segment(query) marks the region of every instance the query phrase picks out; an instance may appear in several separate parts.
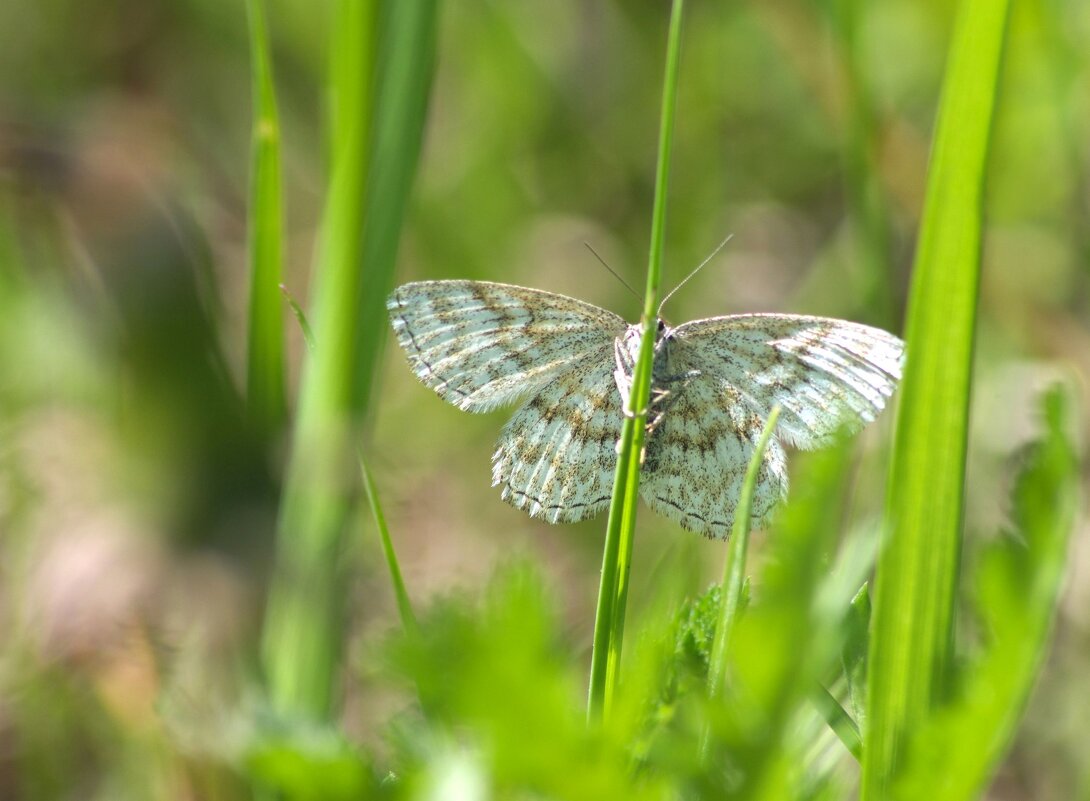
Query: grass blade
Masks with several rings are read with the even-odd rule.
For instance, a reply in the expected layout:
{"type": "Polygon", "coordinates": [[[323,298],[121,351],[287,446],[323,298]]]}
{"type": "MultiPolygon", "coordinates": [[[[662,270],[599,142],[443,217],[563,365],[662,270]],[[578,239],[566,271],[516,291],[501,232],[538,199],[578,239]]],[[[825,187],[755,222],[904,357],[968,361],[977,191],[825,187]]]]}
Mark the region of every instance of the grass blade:
{"type": "Polygon", "coordinates": [[[811,700],[827,724],[834,732],[851,755],[858,761],[862,758],[863,747],[861,733],[855,722],[833,694],[822,685],[817,685],[811,694],[811,700]]]}
{"type": "Polygon", "coordinates": [[[836,444],[800,459],[789,502],[781,509],[771,530],[763,567],[753,584],[760,589],[735,621],[727,656],[729,681],[723,685],[720,702],[710,707],[710,732],[705,763],[709,772],[738,770],[736,792],[730,797],[760,799],[794,798],[807,778],[807,746],[800,740],[797,713],[813,699],[815,686],[832,671],[838,651],[839,616],[828,614],[831,598],[829,565],[843,522],[849,448],[843,439],[836,444]]]}
{"type": "Polygon", "coordinates": [[[407,631],[416,629],[417,621],[404,582],[397,557],[383,511],[379,501],[376,487],[372,476],[361,453],[358,456],[365,491],[376,527],[379,534],[403,628],[407,631]]]}
{"type": "Polygon", "coordinates": [[[332,109],[332,173],[315,284],[314,337],[319,344],[304,371],[288,485],[281,512],[279,569],[269,602],[265,649],[272,698],[282,711],[321,716],[328,714],[332,684],[340,653],[341,597],[337,555],[351,513],[355,484],[347,481],[356,438],[387,323],[382,305],[390,285],[404,213],[420,147],[435,53],[435,0],[380,3],[376,0],[340,0],[335,23],[335,46],[331,61],[332,109]]]}
{"type": "Polygon", "coordinates": [[[437,0],[398,0],[384,3],[379,22],[379,65],[376,101],[378,112],[374,130],[373,163],[368,190],[364,229],[363,263],[367,266],[362,279],[359,313],[355,402],[359,408],[367,408],[388,324],[385,300],[391,289],[402,227],[422,144],[436,49],[437,0]]]}
{"type": "Polygon", "coordinates": [[[314,335],[307,319],[305,313],[300,305],[288,290],[286,286],[281,284],[280,289],[298,325],[308,352],[313,352],[315,348],[314,335]]]}
{"type": "Polygon", "coordinates": [[[351,513],[355,484],[346,480],[371,381],[386,324],[383,302],[390,283],[406,204],[419,153],[435,49],[435,0],[379,4],[378,0],[341,0],[334,25],[336,40],[331,64],[333,172],[323,229],[313,318],[318,347],[304,372],[294,449],[281,520],[280,571],[271,593],[265,645],[272,695],[281,708],[313,716],[327,714],[340,646],[341,592],[337,565],[340,545],[351,513]]]}
{"type": "Polygon", "coordinates": [[[735,515],[732,531],[732,536],[725,563],[722,585],[722,603],[714,637],[709,670],[708,693],[711,698],[719,697],[725,679],[727,666],[727,654],[734,623],[741,601],[750,531],[752,500],[764,454],[773,433],[780,411],[778,403],[772,410],[758,441],[748,467],[735,515]]]}
{"type": "Polygon", "coordinates": [[[595,626],[588,704],[588,718],[592,720],[607,714],[617,683],[633,543],[646,412],[649,397],[659,289],[664,251],[667,185],[676,106],[683,0],[673,0],[668,37],[648,269],[643,311],[641,317],[643,335],[627,406],[631,412],[624,421],[609,513],[595,626]]]}
{"type": "Polygon", "coordinates": [[[1078,506],[1078,461],[1065,435],[1070,410],[1064,392],[1056,388],[1045,395],[1043,404],[1045,432],[1041,440],[1028,450],[1028,458],[1014,490],[1012,504],[1016,535],[996,538],[985,547],[976,576],[976,607],[989,641],[982,654],[966,668],[962,692],[916,732],[907,751],[908,764],[894,785],[894,798],[963,801],[977,797],[1010,742],[1046,652],[1078,506]]]}
{"type": "Polygon", "coordinates": [[[250,267],[250,292],[247,375],[247,400],[251,420],[259,430],[273,431],[283,423],[286,411],[283,330],[283,320],[279,292],[282,270],[283,211],[279,121],[262,0],[247,0],[252,56],[253,108],[252,159],[248,227],[248,244],[250,267]]]}
{"type": "Polygon", "coordinates": [[[942,690],[952,635],[961,532],[967,427],[980,263],[984,177],[1008,10],[1008,0],[963,0],[952,40],[929,171],[929,181],[908,309],[907,354],[887,501],[888,540],[877,568],[873,625],[869,656],[867,732],[863,766],[862,799],[883,798],[905,731],[918,721],[942,690]]]}
{"type": "MultiPolygon", "coordinates": [[[[780,407],[777,403],[773,408],[764,426],[749,463],[736,509],[731,538],[724,566],[720,611],[713,640],[708,675],[708,696],[713,699],[720,697],[727,672],[727,655],[736,617],[741,605],[751,523],[752,500],[765,452],[772,436],[780,413],[780,407]]],[[[707,754],[707,735],[705,734],[703,752],[707,754]]]]}
{"type": "Polygon", "coordinates": [[[344,479],[352,474],[354,409],[353,400],[362,251],[362,220],[368,180],[373,101],[374,38],[377,4],[374,0],[341,0],[334,18],[332,174],[321,236],[312,320],[318,349],[305,361],[291,459],[279,524],[277,572],[270,593],[264,641],[264,656],[272,702],[281,712],[322,719],[330,712],[334,673],[340,657],[341,597],[338,554],[351,509],[352,485],[344,479]]]}

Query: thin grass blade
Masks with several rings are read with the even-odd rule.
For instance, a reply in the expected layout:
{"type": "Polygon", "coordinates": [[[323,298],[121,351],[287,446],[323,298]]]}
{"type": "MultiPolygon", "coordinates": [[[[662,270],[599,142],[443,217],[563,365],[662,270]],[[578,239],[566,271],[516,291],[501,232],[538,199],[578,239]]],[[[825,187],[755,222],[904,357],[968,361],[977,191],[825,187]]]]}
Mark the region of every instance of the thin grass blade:
{"type": "MultiPolygon", "coordinates": [[[[736,617],[741,606],[750,531],[752,502],[760,470],[768,444],[772,437],[781,410],[778,403],[772,410],[761,433],[749,463],[735,513],[730,542],[724,566],[720,611],[713,640],[708,675],[708,697],[714,700],[721,695],[727,672],[727,656],[736,617]]],[[[707,753],[707,735],[705,734],[703,751],[707,753]]]]}
{"type": "Polygon", "coordinates": [[[315,345],[313,332],[302,308],[296,299],[289,291],[285,285],[281,284],[280,288],[284,297],[287,302],[292,313],[295,318],[308,351],[312,353],[315,349],[315,345]]]}
{"type": "Polygon", "coordinates": [[[708,680],[708,693],[711,698],[720,696],[727,669],[727,654],[736,616],[741,603],[749,541],[752,501],[761,465],[780,413],[780,407],[778,403],[772,410],[759,438],[748,467],[735,515],[730,543],[724,567],[724,576],[722,582],[722,601],[712,649],[708,680]]]}
{"type": "Polygon", "coordinates": [[[417,626],[417,621],[404,582],[399,563],[383,510],[380,503],[373,477],[361,453],[358,456],[364,488],[376,527],[379,534],[399,613],[403,628],[407,631],[413,631],[417,626]]]}
{"type": "Polygon", "coordinates": [[[676,110],[683,0],[673,0],[668,37],[648,270],[641,324],[643,336],[633,378],[630,397],[625,402],[630,413],[624,420],[608,520],[596,617],[588,697],[588,719],[594,720],[608,714],[610,702],[617,686],[638,498],[639,474],[645,431],[646,408],[649,400],[659,290],[664,252],[667,190],[670,154],[676,110]]]}

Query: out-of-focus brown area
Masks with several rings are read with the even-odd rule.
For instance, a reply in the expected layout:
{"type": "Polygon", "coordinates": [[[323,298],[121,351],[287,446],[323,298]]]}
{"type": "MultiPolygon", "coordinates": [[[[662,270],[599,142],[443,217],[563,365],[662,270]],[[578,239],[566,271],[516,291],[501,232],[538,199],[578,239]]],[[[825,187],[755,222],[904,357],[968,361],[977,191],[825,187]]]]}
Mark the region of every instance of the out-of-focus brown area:
{"type": "MultiPolygon", "coordinates": [[[[244,792],[230,766],[257,678],[257,643],[286,443],[270,449],[246,432],[243,409],[247,294],[246,231],[250,96],[245,10],[242,3],[18,0],[0,4],[0,798],[234,798],[244,792]]],[[[951,12],[946,3],[885,0],[862,5],[854,47],[846,44],[824,3],[693,3],[686,28],[668,227],[667,284],[678,281],[730,232],[732,243],[664,309],[671,322],[742,311],[787,311],[848,317],[900,331],[951,12]]],[[[556,2],[445,4],[424,150],[401,248],[399,280],[463,277],[512,282],[570,294],[634,318],[639,304],[584,248],[586,242],[638,287],[647,252],[665,20],[661,4],[556,2]]],[[[966,527],[972,539],[1004,525],[1013,454],[1033,434],[1036,392],[1058,378],[1087,396],[1090,368],[1089,7],[1075,0],[1015,5],[991,161],[966,527]]],[[[473,417],[445,404],[415,381],[390,345],[370,415],[369,454],[412,596],[422,604],[435,592],[480,582],[498,562],[521,556],[538,563],[558,592],[572,639],[589,642],[604,521],[552,528],[502,504],[490,484],[490,455],[507,411],[473,417]]],[[[1018,741],[990,795],[996,799],[1068,799],[1090,787],[1090,746],[1082,711],[1090,691],[1090,545],[1080,522],[1054,646],[1018,741]]],[[[326,7],[278,0],[268,4],[282,120],[286,201],[285,281],[292,295],[305,301],[325,183],[326,7]]],[[[343,558],[351,583],[345,728],[367,742],[392,704],[359,667],[368,644],[396,623],[376,536],[361,508],[361,524],[343,558]]],[[[723,551],[645,510],[640,523],[630,618],[656,600],[702,589],[718,571],[723,551]]],[[[880,508],[889,413],[861,438],[856,513],[861,520],[880,508]]],[[[285,311],[292,381],[304,348],[297,327],[285,311]]],[[[1083,401],[1075,434],[1083,442],[1088,421],[1083,401]]]]}

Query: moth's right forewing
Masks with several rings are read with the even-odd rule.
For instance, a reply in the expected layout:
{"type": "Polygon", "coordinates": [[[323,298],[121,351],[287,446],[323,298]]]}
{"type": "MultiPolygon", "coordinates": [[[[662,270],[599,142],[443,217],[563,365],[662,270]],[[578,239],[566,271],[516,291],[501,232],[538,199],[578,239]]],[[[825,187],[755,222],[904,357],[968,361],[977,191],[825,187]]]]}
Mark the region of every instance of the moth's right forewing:
{"type": "Polygon", "coordinates": [[[393,328],[416,376],[445,400],[470,412],[487,411],[540,391],[548,383],[588,358],[596,358],[626,326],[621,318],[606,310],[565,296],[517,286],[486,282],[458,280],[408,283],[396,289],[386,301],[393,328]]]}

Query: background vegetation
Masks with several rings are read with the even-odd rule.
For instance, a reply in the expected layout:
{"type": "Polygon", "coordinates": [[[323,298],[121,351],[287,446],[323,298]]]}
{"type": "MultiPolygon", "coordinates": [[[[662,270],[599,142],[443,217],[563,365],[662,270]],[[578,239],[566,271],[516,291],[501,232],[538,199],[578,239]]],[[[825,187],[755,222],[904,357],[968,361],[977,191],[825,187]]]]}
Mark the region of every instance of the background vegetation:
{"type": "MultiPolygon", "coordinates": [[[[641,306],[583,248],[589,243],[636,287],[643,279],[652,207],[668,6],[640,2],[242,3],[41,0],[0,4],[0,718],[0,798],[242,798],[265,792],[315,798],[851,797],[860,777],[851,725],[828,729],[838,707],[860,723],[869,709],[896,718],[893,690],[868,701],[863,683],[870,597],[855,594],[873,569],[879,529],[907,519],[886,486],[896,416],[890,412],[851,445],[792,465],[793,504],[772,532],[753,532],[742,614],[732,631],[728,689],[716,705],[703,699],[721,578],[726,550],[642,510],[635,535],[622,689],[606,723],[586,728],[583,713],[605,519],[552,528],[502,504],[488,484],[491,447],[508,412],[467,416],[419,386],[389,343],[380,302],[393,282],[452,277],[508,281],[575,295],[635,319],[641,306]],[[357,446],[370,469],[418,622],[397,601],[359,476],[357,446]],[[309,347],[278,281],[315,325],[309,347]],[[842,706],[821,705],[826,687],[842,706]]],[[[1086,425],[1090,251],[1088,60],[1090,8],[1074,0],[1012,4],[988,154],[975,355],[959,331],[973,324],[972,275],[923,323],[946,278],[976,260],[945,261],[941,234],[916,250],[922,224],[974,231],[934,182],[970,188],[980,143],[953,141],[940,168],[928,160],[943,81],[988,47],[987,35],[955,37],[955,4],[925,0],[718,3],[691,0],[685,12],[666,229],[665,287],[674,284],[730,232],[734,240],[664,311],[672,322],[745,310],[829,314],[903,331],[911,280],[917,332],[928,330],[935,363],[972,357],[972,390],[945,382],[928,395],[946,410],[970,403],[964,510],[951,507],[956,583],[946,612],[960,609],[950,661],[891,761],[864,770],[870,797],[1090,799],[1090,744],[1082,711],[1090,694],[1090,556],[1081,515],[1069,535],[1086,425]],[[937,291],[919,289],[928,259],[937,291]]],[[[924,423],[898,441],[898,468],[912,492],[949,434],[924,423]]],[[[896,620],[875,614],[886,641],[909,637],[896,620]]],[[[968,83],[968,98],[987,100],[993,86],[968,83]]],[[[984,15],[1005,3],[966,2],[984,15]]]]}

